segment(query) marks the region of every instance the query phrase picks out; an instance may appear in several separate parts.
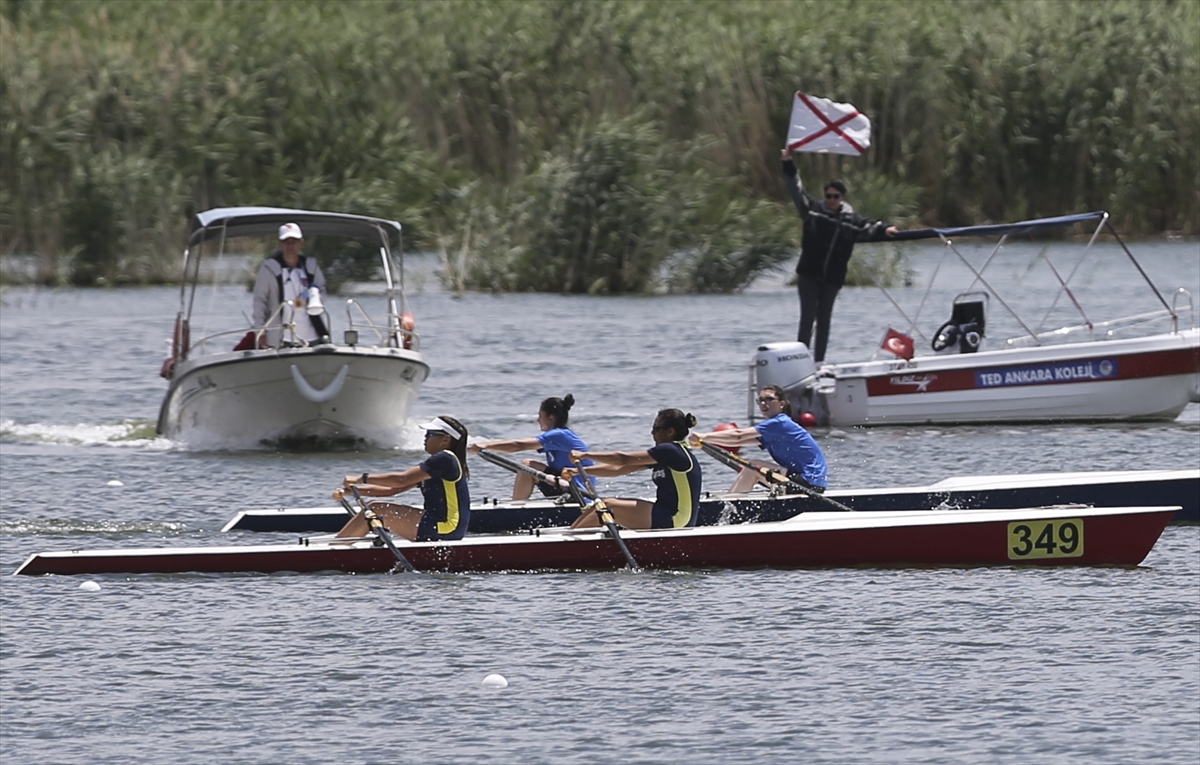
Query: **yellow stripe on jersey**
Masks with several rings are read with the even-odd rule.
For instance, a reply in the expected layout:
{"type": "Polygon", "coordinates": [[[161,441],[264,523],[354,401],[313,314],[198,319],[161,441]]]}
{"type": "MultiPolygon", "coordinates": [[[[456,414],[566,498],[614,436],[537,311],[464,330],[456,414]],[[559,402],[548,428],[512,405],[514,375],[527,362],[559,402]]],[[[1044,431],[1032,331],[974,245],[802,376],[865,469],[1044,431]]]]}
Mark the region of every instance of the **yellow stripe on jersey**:
{"type": "Polygon", "coordinates": [[[678,471],[668,468],[674,481],[678,502],[677,510],[672,518],[674,528],[683,528],[688,526],[691,520],[693,508],[693,499],[688,475],[695,467],[694,459],[687,445],[683,442],[678,442],[689,459],[689,468],[685,471],[678,471]]]}
{"type": "Polygon", "coordinates": [[[447,451],[454,456],[459,468],[459,475],[455,480],[451,481],[441,478],[447,505],[446,521],[438,522],[436,526],[439,535],[445,535],[454,532],[459,525],[460,517],[459,496],[457,492],[457,483],[462,480],[464,472],[455,453],[447,451]]]}

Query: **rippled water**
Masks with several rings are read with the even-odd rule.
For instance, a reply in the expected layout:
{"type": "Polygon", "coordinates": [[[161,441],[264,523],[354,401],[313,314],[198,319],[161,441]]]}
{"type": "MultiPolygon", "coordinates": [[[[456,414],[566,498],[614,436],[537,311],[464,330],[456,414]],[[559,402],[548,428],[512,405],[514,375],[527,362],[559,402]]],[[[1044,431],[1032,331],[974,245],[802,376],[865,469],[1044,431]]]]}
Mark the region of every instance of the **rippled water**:
{"type": "MultiPolygon", "coordinates": [[[[99,576],[100,592],[82,592],[79,578],[0,578],[0,760],[7,762],[649,762],[1195,763],[1200,756],[1200,528],[1172,526],[1137,570],[882,570],[378,576],[99,576]],[[508,677],[507,689],[480,686],[492,671],[508,677]]],[[[409,465],[418,457],[417,431],[397,449],[360,453],[188,452],[152,433],[164,385],[157,375],[177,298],[176,290],[60,291],[4,291],[0,305],[0,572],[11,572],[30,552],[53,549],[228,542],[216,532],[237,508],[325,504],[329,489],[347,472],[409,465]]],[[[704,425],[745,417],[745,366],[758,343],[793,336],[795,293],[768,281],[743,295],[605,299],[535,295],[450,297],[428,281],[412,300],[433,372],[413,415],[454,414],[483,437],[533,435],[539,399],[574,392],[573,425],[596,448],[645,447],[653,412],[665,405],[694,411],[704,425]]],[[[858,429],[819,434],[838,487],[925,483],[952,475],[1054,470],[1196,467],[1200,462],[1200,407],[1191,404],[1175,422],[1159,424],[858,429]]],[[[875,290],[846,289],[837,303],[830,359],[864,358],[877,343],[891,314],[875,290]]],[[[1154,309],[1129,287],[1129,265],[1111,251],[1077,278],[1091,319],[1154,309]]],[[[1036,249],[1005,251],[988,276],[1026,319],[1055,286],[1034,264],[1036,249]]],[[[1143,263],[1158,284],[1200,291],[1196,245],[1143,247],[1143,263]]],[[[511,478],[480,462],[471,477],[475,496],[505,494],[511,478]]],[[[937,259],[925,253],[914,286],[897,293],[915,307],[937,259]]],[[[944,321],[954,288],[931,295],[922,325],[944,321]]],[[[610,481],[616,492],[647,493],[644,476],[610,481]]],[[[708,462],[709,483],[729,479],[708,462]]]]}

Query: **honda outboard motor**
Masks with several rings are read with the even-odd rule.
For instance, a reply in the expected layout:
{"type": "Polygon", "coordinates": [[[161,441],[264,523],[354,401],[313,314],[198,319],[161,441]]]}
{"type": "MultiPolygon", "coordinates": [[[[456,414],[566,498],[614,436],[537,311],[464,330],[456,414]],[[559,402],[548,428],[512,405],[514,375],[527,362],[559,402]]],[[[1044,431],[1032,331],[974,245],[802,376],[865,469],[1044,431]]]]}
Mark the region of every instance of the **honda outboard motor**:
{"type": "Polygon", "coordinates": [[[932,343],[932,349],[936,352],[952,351],[956,346],[959,353],[973,353],[979,350],[984,334],[988,293],[984,292],[961,293],[954,299],[951,318],[940,327],[935,334],[932,343]]]}
{"type": "Polygon", "coordinates": [[[799,342],[768,343],[759,347],[755,355],[755,373],[756,387],[759,391],[766,386],[777,385],[786,390],[816,373],[815,362],[807,346],[799,342]]]}
{"type": "Polygon", "coordinates": [[[806,413],[812,413],[818,423],[829,420],[821,399],[815,394],[820,380],[817,375],[815,362],[807,346],[799,341],[764,344],[757,349],[752,366],[753,376],[750,392],[748,415],[752,422],[761,416],[753,400],[764,387],[777,385],[784,390],[784,394],[790,405],[792,416],[799,421],[806,413]]]}

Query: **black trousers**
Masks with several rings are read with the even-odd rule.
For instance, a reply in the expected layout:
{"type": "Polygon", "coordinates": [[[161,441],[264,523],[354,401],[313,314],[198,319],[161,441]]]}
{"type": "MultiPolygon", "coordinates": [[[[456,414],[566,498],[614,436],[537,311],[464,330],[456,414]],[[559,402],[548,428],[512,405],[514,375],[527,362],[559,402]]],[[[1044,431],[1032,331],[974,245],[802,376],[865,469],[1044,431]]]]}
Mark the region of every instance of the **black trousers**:
{"type": "Polygon", "coordinates": [[[811,350],[815,361],[819,363],[823,361],[828,343],[832,311],[840,286],[831,285],[815,277],[799,274],[797,284],[800,306],[800,317],[797,337],[797,341],[805,343],[811,350]],[[816,323],[816,338],[815,345],[811,342],[814,319],[816,323]]]}

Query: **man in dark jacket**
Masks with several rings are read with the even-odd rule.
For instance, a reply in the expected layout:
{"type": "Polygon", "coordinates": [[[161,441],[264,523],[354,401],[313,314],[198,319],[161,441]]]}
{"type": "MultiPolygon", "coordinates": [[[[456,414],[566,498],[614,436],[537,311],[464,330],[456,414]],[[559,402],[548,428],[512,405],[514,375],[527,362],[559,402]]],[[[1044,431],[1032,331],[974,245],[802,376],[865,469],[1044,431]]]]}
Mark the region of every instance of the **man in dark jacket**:
{"type": "Polygon", "coordinates": [[[796,269],[800,308],[800,318],[797,340],[811,347],[815,363],[823,362],[828,342],[830,320],[835,299],[844,282],[855,241],[880,241],[893,237],[897,232],[897,228],[881,221],[868,220],[857,214],[845,200],[846,188],[842,181],[832,180],[825,185],[823,201],[815,199],[806,192],[789,151],[784,149],[781,157],[786,189],[804,223],[801,253],[796,269]],[[811,342],[814,319],[817,327],[815,347],[811,342]]]}

